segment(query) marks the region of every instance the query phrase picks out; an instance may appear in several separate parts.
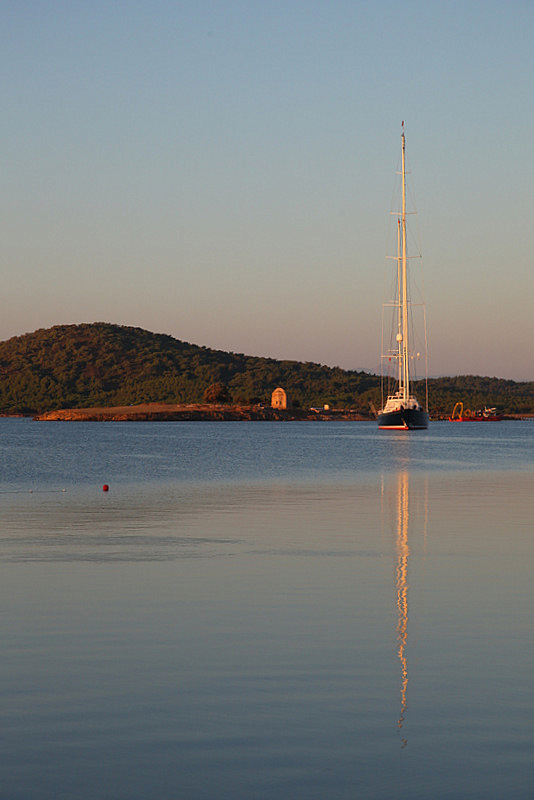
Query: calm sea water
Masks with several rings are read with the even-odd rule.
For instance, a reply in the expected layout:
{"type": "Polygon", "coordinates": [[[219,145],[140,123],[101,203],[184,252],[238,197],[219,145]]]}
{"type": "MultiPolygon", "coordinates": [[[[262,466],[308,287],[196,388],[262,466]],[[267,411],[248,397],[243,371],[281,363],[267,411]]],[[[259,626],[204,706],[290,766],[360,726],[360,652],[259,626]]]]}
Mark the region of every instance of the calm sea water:
{"type": "Polygon", "coordinates": [[[427,432],[393,433],[363,423],[49,423],[1,419],[0,424],[0,563],[2,758],[0,797],[9,800],[61,798],[236,800],[485,798],[531,799],[534,795],[534,590],[534,422],[471,424],[433,423],[427,432]]]}

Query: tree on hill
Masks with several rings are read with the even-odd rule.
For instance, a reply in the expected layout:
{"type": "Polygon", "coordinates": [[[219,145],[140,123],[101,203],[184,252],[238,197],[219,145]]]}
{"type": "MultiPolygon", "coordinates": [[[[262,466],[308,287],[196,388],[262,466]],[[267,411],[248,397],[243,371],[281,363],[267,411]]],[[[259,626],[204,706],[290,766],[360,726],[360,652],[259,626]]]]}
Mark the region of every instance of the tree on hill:
{"type": "Polygon", "coordinates": [[[216,382],[207,387],[204,393],[203,398],[204,402],[210,404],[227,404],[231,402],[231,397],[227,386],[221,382],[216,382]]]}

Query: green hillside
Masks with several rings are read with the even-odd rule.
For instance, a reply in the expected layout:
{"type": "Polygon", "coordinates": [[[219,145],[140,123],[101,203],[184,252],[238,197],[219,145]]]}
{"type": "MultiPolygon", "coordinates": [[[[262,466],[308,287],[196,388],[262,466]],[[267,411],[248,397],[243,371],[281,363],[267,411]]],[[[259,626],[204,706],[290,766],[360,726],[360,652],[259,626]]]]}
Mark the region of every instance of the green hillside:
{"type": "MultiPolygon", "coordinates": [[[[0,414],[36,413],[59,408],[126,405],[144,402],[164,402],[173,403],[202,402],[206,388],[217,381],[226,384],[233,401],[242,403],[269,402],[272,390],[278,386],[284,387],[292,399],[304,407],[330,405],[368,413],[371,401],[378,407],[380,394],[380,378],[368,373],[328,367],[309,362],[283,361],[224,352],[190,344],[166,335],[151,333],[143,329],[102,323],[75,325],[61,325],[12,338],[0,343],[0,414]]],[[[434,379],[429,382],[431,414],[448,414],[457,400],[463,400],[466,407],[479,408],[487,404],[496,405],[507,413],[534,413],[534,384],[468,376],[434,379]]],[[[420,398],[424,396],[421,386],[418,390],[420,398]]]]}
{"type": "Polygon", "coordinates": [[[379,379],[364,372],[348,372],[315,364],[255,357],[219,351],[186,343],[167,335],[155,334],[142,329],[103,323],[56,326],[0,342],[0,413],[31,413],[54,409],[90,406],[125,405],[143,402],[167,402],[171,403],[202,402],[204,392],[209,385],[219,381],[226,384],[234,401],[246,403],[270,400],[272,390],[281,384],[301,406],[332,404],[353,405],[368,410],[370,396],[375,398],[379,379]]]}

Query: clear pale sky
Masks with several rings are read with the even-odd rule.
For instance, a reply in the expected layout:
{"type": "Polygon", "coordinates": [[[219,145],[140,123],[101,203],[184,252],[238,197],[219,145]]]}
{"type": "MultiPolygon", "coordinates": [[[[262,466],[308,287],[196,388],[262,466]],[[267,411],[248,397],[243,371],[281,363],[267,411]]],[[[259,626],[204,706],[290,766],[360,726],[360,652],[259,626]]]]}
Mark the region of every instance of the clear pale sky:
{"type": "Polygon", "coordinates": [[[379,364],[381,309],[390,262],[385,261],[390,208],[404,119],[422,249],[429,335],[430,375],[472,373],[534,381],[534,96],[534,2],[530,0],[407,0],[284,0],[123,0],[3,1],[0,12],[2,94],[1,339],[57,324],[101,321],[138,326],[218,349],[374,370],[379,364]]]}

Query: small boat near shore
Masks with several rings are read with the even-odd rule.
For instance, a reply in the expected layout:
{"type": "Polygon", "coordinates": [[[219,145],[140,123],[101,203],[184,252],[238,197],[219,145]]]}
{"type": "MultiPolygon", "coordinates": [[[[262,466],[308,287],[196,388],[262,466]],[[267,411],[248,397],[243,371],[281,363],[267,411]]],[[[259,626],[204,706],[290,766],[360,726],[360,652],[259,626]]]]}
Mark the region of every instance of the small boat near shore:
{"type": "Polygon", "coordinates": [[[448,421],[459,422],[497,421],[502,421],[504,415],[498,411],[495,407],[486,407],[482,410],[471,411],[470,409],[463,409],[463,402],[460,401],[455,404],[453,411],[448,421]]]}

